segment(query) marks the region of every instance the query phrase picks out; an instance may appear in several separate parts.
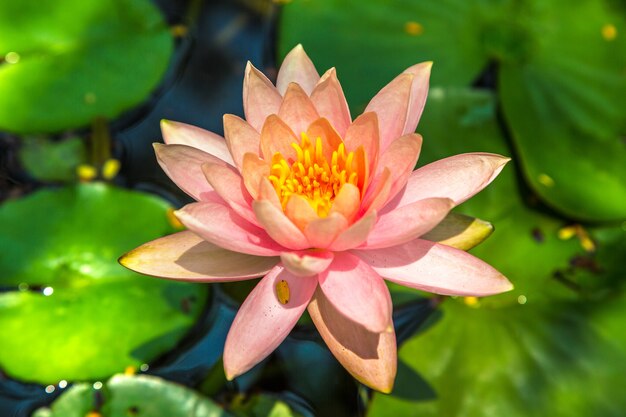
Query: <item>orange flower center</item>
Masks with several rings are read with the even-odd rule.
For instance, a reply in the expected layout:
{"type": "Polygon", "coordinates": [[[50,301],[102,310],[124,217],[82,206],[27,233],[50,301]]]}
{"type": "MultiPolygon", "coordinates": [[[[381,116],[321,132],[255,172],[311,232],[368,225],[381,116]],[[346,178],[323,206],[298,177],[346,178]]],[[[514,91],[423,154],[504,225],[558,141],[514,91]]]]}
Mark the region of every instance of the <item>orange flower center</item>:
{"type": "Polygon", "coordinates": [[[300,144],[294,142],[290,145],[296,150],[296,159],[290,164],[280,152],[273,155],[269,179],[275,189],[284,209],[291,195],[296,194],[304,197],[320,217],[327,217],[334,200],[344,184],[349,183],[356,186],[360,186],[359,180],[360,164],[356,159],[363,159],[355,155],[363,152],[347,152],[343,143],[338,144],[337,148],[333,150],[329,161],[325,155],[321,138],[317,138],[314,145],[306,134],[302,133],[302,139],[300,144]]]}

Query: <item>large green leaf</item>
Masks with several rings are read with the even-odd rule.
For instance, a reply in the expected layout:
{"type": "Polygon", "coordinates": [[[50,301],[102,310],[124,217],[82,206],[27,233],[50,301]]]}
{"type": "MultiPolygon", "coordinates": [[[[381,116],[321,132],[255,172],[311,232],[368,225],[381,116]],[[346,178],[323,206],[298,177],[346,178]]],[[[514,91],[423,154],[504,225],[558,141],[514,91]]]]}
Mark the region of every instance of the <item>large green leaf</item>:
{"type": "Polygon", "coordinates": [[[211,400],[183,386],[158,378],[144,375],[131,377],[133,376],[116,375],[97,390],[90,384],[79,384],[72,387],[54,402],[50,408],[43,408],[36,411],[32,417],[84,417],[92,411],[98,410],[100,414],[109,417],[132,417],[136,416],[147,417],[226,417],[231,416],[218,405],[211,400]],[[96,392],[100,392],[102,401],[98,403],[96,392]]]}
{"type": "Polygon", "coordinates": [[[173,45],[172,39],[160,13],[149,0],[114,0],[98,1],[60,0],[52,1],[23,0],[0,2],[0,55],[6,59],[0,63],[0,128],[16,132],[53,132],[88,124],[96,116],[112,118],[142,101],[160,80],[167,66],[173,45]]]}
{"type": "Polygon", "coordinates": [[[432,60],[435,64],[432,75],[433,83],[458,86],[466,85],[474,80],[488,61],[482,45],[483,28],[476,24],[478,17],[492,12],[481,2],[469,2],[462,0],[444,0],[435,2],[428,0],[378,0],[365,2],[354,0],[295,0],[284,6],[279,28],[279,56],[283,56],[298,43],[302,43],[320,71],[335,66],[352,109],[362,110],[373,95],[390,80],[406,68],[419,62],[432,60]]]}
{"type": "Polygon", "coordinates": [[[499,79],[499,86],[505,118],[509,125],[525,176],[532,187],[547,203],[570,217],[590,221],[606,221],[626,219],[626,145],[623,138],[626,133],[626,78],[623,71],[626,66],[626,23],[620,15],[606,6],[608,2],[593,0],[577,1],[575,7],[567,0],[547,2],[535,0],[524,2],[525,6],[514,18],[525,17],[535,38],[534,47],[523,62],[502,63],[499,79]]]}
{"type": "Polygon", "coordinates": [[[595,415],[604,417],[621,416],[626,408],[626,398],[622,393],[626,368],[625,354],[626,346],[624,322],[626,314],[624,299],[603,308],[600,317],[594,318],[590,306],[559,303],[548,305],[518,306],[493,310],[486,308],[472,308],[450,299],[443,305],[444,315],[442,320],[405,344],[399,352],[399,358],[409,369],[422,375],[433,387],[421,387],[411,378],[397,378],[396,389],[404,395],[375,395],[367,416],[415,416],[482,417],[486,415],[515,417],[552,416],[586,417],[595,415]]]}
{"type": "Polygon", "coordinates": [[[115,260],[122,254],[140,244],[172,231],[166,216],[167,204],[157,198],[100,184],[85,184],[73,187],[41,191],[19,200],[0,205],[0,222],[2,229],[0,236],[0,307],[0,366],[6,373],[15,378],[43,383],[55,383],[61,380],[86,380],[106,377],[127,367],[138,367],[175,346],[194,322],[206,300],[206,287],[145,277],[131,272],[120,266],[115,260]]]}
{"type": "MultiPolygon", "coordinates": [[[[514,283],[516,289],[500,296],[487,298],[483,302],[503,304],[517,303],[519,297],[532,303],[536,298],[544,298],[549,294],[569,297],[575,295],[553,279],[553,273],[568,266],[570,259],[583,251],[576,240],[563,241],[557,237],[558,231],[563,225],[561,221],[527,205],[516,181],[516,161],[511,161],[491,185],[456,209],[457,211],[489,221],[495,228],[493,234],[470,252],[485,260],[502,272],[514,283]]],[[[504,155],[510,155],[495,118],[495,98],[491,92],[461,88],[432,88],[418,131],[425,137],[418,167],[442,158],[465,152],[492,152],[504,155]]]]}

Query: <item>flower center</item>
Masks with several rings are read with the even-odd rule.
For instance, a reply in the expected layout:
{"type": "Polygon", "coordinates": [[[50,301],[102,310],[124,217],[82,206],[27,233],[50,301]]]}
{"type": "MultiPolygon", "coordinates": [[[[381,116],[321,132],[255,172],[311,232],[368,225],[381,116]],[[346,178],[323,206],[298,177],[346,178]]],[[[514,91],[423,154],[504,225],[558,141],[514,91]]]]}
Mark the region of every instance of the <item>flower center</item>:
{"type": "Polygon", "coordinates": [[[329,162],[324,154],[322,140],[318,137],[313,145],[306,133],[302,133],[302,139],[300,144],[294,143],[290,144],[296,152],[296,159],[290,164],[280,152],[273,154],[269,179],[275,189],[284,209],[291,195],[296,194],[304,197],[320,217],[327,217],[334,200],[344,184],[349,183],[359,187],[359,172],[355,158],[355,152],[346,152],[344,144],[340,143],[332,153],[331,159],[329,162]]]}

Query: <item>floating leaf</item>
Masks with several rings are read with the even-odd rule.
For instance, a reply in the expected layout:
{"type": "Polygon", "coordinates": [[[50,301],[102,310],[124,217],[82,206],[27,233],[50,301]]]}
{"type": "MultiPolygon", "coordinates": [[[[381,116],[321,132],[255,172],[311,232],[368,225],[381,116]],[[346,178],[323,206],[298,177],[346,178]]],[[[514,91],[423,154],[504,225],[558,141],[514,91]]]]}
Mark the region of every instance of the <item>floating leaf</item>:
{"type": "Polygon", "coordinates": [[[100,1],[60,0],[42,3],[36,0],[25,0],[17,2],[0,2],[0,57],[4,57],[4,62],[0,62],[0,129],[21,133],[38,132],[53,132],[85,125],[97,116],[112,118],[143,101],[159,82],[167,66],[173,47],[171,35],[158,9],[149,0],[112,0],[100,1]]]}
{"type": "Polygon", "coordinates": [[[147,417],[227,417],[231,415],[214,402],[183,386],[155,377],[143,375],[133,377],[121,375],[117,375],[112,378],[97,391],[91,384],[78,384],[72,387],[56,400],[50,408],[43,408],[36,411],[32,417],[84,417],[97,410],[99,415],[111,417],[132,417],[136,416],[147,417]],[[102,401],[99,405],[98,396],[102,401]]]}
{"type": "Polygon", "coordinates": [[[86,380],[106,377],[129,367],[137,368],[175,346],[194,322],[205,302],[207,287],[140,276],[121,267],[116,260],[118,256],[144,242],[173,231],[167,220],[168,205],[157,198],[96,183],[53,190],[45,190],[0,206],[0,224],[4,225],[0,239],[0,329],[0,366],[8,375],[23,380],[44,383],[55,383],[61,380],[86,380]]]}
{"type": "Polygon", "coordinates": [[[604,27],[609,25],[618,33],[626,33],[626,23],[620,15],[607,7],[608,2],[590,0],[577,2],[574,8],[569,1],[544,2],[536,0],[526,2],[524,7],[513,17],[532,22],[532,36],[536,37],[535,46],[523,62],[503,63],[499,77],[499,85],[504,115],[510,127],[513,141],[520,157],[519,163],[530,185],[548,204],[570,217],[588,221],[611,221],[626,219],[626,145],[623,140],[626,133],[626,77],[623,72],[626,67],[626,37],[607,38],[604,27]]]}

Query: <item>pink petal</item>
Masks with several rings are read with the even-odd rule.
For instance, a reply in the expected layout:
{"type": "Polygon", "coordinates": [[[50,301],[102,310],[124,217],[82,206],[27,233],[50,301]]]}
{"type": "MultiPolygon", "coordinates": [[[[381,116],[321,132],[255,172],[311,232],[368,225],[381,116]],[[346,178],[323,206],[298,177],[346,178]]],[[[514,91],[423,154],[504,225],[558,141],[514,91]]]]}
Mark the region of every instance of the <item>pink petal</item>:
{"type": "Polygon", "coordinates": [[[380,148],[382,152],[396,139],[404,134],[404,130],[407,120],[407,113],[414,74],[403,73],[398,76],[380,91],[370,102],[363,113],[372,112],[377,113],[380,130],[380,148]]]}
{"type": "Polygon", "coordinates": [[[243,106],[247,122],[256,130],[260,131],[263,124],[268,115],[277,113],[281,105],[282,98],[272,83],[257,69],[248,61],[245,71],[243,91],[243,106]]]}
{"type": "Polygon", "coordinates": [[[332,126],[328,120],[324,118],[319,118],[310,124],[307,129],[307,134],[312,143],[315,145],[317,138],[320,138],[322,147],[322,153],[328,161],[331,161],[333,151],[337,149],[342,142],[342,139],[332,126]]]}
{"type": "Polygon", "coordinates": [[[331,68],[323,75],[311,94],[311,100],[320,116],[328,119],[334,128],[341,137],[345,137],[346,132],[351,122],[351,118],[349,108],[341,86],[337,78],[335,68],[331,68]]]}
{"type": "Polygon", "coordinates": [[[412,133],[401,137],[392,142],[386,150],[382,154],[379,161],[379,173],[383,167],[388,167],[391,173],[391,188],[389,192],[388,200],[393,198],[406,184],[418,160],[422,144],[422,136],[412,133]]]}
{"type": "Polygon", "coordinates": [[[201,202],[187,205],[174,213],[186,227],[206,240],[218,246],[232,251],[261,256],[276,256],[286,249],[279,245],[263,230],[249,223],[224,204],[209,202],[201,202]]]}
{"type": "Polygon", "coordinates": [[[376,223],[377,215],[376,211],[371,211],[356,222],[351,225],[336,238],[332,243],[329,249],[333,251],[342,251],[358,247],[365,242],[369,234],[376,223]]]}
{"type": "Polygon", "coordinates": [[[242,119],[234,115],[228,114],[223,115],[223,121],[226,143],[236,166],[241,170],[243,163],[243,156],[247,153],[259,154],[259,150],[260,136],[259,132],[242,119]]]}
{"type": "Polygon", "coordinates": [[[435,161],[412,172],[409,178],[405,189],[401,192],[385,207],[384,211],[388,211],[425,198],[433,197],[450,198],[458,205],[477,193],[493,181],[510,159],[499,155],[487,153],[466,153],[435,161]]]}
{"type": "Polygon", "coordinates": [[[298,277],[285,270],[283,266],[279,264],[271,270],[269,274],[264,277],[248,296],[240,308],[231,327],[226,340],[223,359],[226,376],[230,380],[247,371],[266,357],[279,346],[295,325],[307,306],[317,286],[317,277],[298,277]],[[287,286],[289,295],[288,300],[284,305],[279,299],[277,293],[277,284],[283,289],[287,286]]]}
{"type": "Polygon", "coordinates": [[[386,330],[391,319],[392,305],[390,294],[382,278],[368,265],[356,256],[346,252],[337,252],[329,268],[319,274],[319,284],[326,297],[340,313],[349,319],[363,326],[370,331],[378,333],[386,330]]]}
{"type": "Polygon", "coordinates": [[[387,279],[396,283],[425,291],[446,295],[477,296],[484,296],[496,294],[511,290],[514,286],[504,276],[488,264],[464,251],[429,241],[418,239],[404,244],[389,248],[364,251],[354,251],[354,253],[371,266],[374,270],[387,279]]]}
{"type": "Polygon", "coordinates": [[[282,206],[276,191],[274,187],[268,179],[269,178],[262,177],[260,181],[258,195],[258,200],[265,200],[269,202],[277,208],[282,211],[282,206]]]}
{"type": "Polygon", "coordinates": [[[251,208],[252,200],[244,185],[242,177],[234,167],[207,163],[202,166],[203,172],[207,180],[213,188],[224,201],[239,215],[249,222],[258,226],[256,218],[251,208]]]}
{"type": "Polygon", "coordinates": [[[366,155],[369,163],[370,171],[373,171],[377,164],[379,153],[379,132],[378,119],[376,113],[371,112],[360,115],[349,127],[344,137],[344,141],[347,151],[355,151],[359,146],[363,146],[366,155]]]}
{"type": "Polygon", "coordinates": [[[246,153],[243,158],[241,174],[243,178],[245,186],[253,199],[258,199],[259,189],[262,179],[268,177],[270,173],[270,165],[264,160],[259,158],[256,154],[250,153],[246,153]]]}
{"type": "Polygon", "coordinates": [[[301,230],[305,230],[306,226],[312,221],[316,220],[319,218],[315,210],[311,206],[305,198],[297,194],[292,194],[289,199],[285,208],[285,213],[290,220],[301,230]]]}
{"type": "Polygon", "coordinates": [[[227,250],[206,241],[190,231],[182,231],[146,243],[122,256],[119,261],[124,266],[142,274],[185,281],[208,282],[219,282],[234,281],[254,278],[263,276],[280,261],[277,257],[254,256],[227,250]]]}
{"type": "Polygon", "coordinates": [[[324,218],[319,218],[312,221],[305,227],[304,232],[310,244],[310,247],[317,248],[328,248],[339,234],[348,228],[348,223],[345,217],[338,213],[333,213],[324,218]]]}
{"type": "Polygon", "coordinates": [[[329,213],[338,213],[345,217],[349,223],[352,222],[360,207],[360,190],[355,186],[349,183],[345,183],[341,188],[334,200],[329,213]]]}
{"type": "Polygon", "coordinates": [[[297,84],[291,83],[288,87],[277,115],[293,130],[296,135],[306,131],[309,125],[319,118],[319,116],[314,106],[306,92],[297,84]]]}
{"type": "Polygon", "coordinates": [[[293,143],[300,143],[300,141],[288,125],[281,120],[277,115],[270,115],[266,120],[261,131],[261,143],[260,141],[261,154],[266,161],[271,161],[274,154],[279,152],[286,160],[294,160],[297,154],[292,146],[293,143]]]}
{"type": "Polygon", "coordinates": [[[153,144],[159,165],[172,181],[181,189],[193,198],[199,201],[222,201],[204,177],[201,166],[205,163],[212,163],[220,165],[226,165],[226,163],[220,159],[201,150],[185,145],[165,145],[157,143],[153,144]]]}
{"type": "Polygon", "coordinates": [[[364,243],[361,247],[365,249],[373,249],[394,246],[411,241],[423,235],[432,229],[443,220],[450,210],[455,206],[452,200],[444,198],[431,198],[419,201],[380,215],[377,222],[364,243]]]}
{"type": "Polygon", "coordinates": [[[278,72],[276,86],[279,93],[284,95],[290,83],[298,83],[307,94],[311,94],[320,77],[313,63],[307,55],[302,46],[298,43],[286,56],[278,72]]]}
{"type": "Polygon", "coordinates": [[[388,393],[392,390],[397,368],[397,355],[395,334],[393,330],[393,324],[390,320],[385,331],[380,333],[371,332],[362,326],[351,321],[342,314],[327,300],[322,291],[317,289],[308,307],[308,311],[317,329],[332,353],[347,371],[360,382],[383,393],[388,393]]]}
{"type": "Polygon", "coordinates": [[[161,128],[165,143],[169,145],[177,144],[190,146],[199,149],[220,159],[231,165],[235,164],[234,163],[225,141],[222,137],[214,133],[198,127],[183,123],[166,120],[161,120],[161,128]]]}
{"type": "Polygon", "coordinates": [[[391,190],[392,182],[391,172],[389,168],[385,167],[381,173],[372,181],[365,194],[362,205],[362,212],[367,213],[375,210],[376,211],[383,207],[388,200],[389,194],[391,190]]]}
{"type": "Polygon", "coordinates": [[[412,82],[407,117],[405,125],[402,134],[412,133],[415,132],[417,126],[423,110],[428,94],[430,73],[431,73],[432,62],[422,62],[424,63],[416,64],[403,72],[414,75],[412,82]]]}
{"type": "Polygon", "coordinates": [[[285,215],[282,211],[270,202],[265,200],[253,201],[253,209],[259,222],[270,237],[281,245],[287,248],[297,250],[305,249],[310,247],[308,240],[305,236],[285,215]]]}
{"type": "Polygon", "coordinates": [[[310,251],[288,252],[281,253],[281,259],[284,266],[288,271],[297,276],[311,276],[316,275],[326,270],[331,263],[334,257],[333,252],[314,250],[308,250],[310,251]]]}

